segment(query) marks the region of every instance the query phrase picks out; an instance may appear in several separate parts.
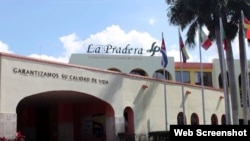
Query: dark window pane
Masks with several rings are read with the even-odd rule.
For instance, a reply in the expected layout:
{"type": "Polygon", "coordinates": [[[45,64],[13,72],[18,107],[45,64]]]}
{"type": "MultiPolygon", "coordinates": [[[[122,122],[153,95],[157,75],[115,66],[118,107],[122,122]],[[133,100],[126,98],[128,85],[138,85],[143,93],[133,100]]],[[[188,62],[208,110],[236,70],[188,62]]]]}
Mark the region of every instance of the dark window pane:
{"type": "Polygon", "coordinates": [[[179,82],[190,83],[190,72],[186,71],[182,71],[183,72],[181,73],[182,72],[180,71],[176,71],[175,74],[176,81],[179,82]],[[181,75],[181,74],[182,74],[182,78],[181,75]],[[184,81],[181,81],[182,80],[184,81]]]}
{"type": "MultiPolygon", "coordinates": [[[[203,72],[203,82],[204,86],[212,86],[212,76],[211,72],[203,72]]],[[[200,85],[201,85],[201,80],[202,82],[201,78],[202,80],[201,72],[195,72],[195,84],[200,85]]]]}

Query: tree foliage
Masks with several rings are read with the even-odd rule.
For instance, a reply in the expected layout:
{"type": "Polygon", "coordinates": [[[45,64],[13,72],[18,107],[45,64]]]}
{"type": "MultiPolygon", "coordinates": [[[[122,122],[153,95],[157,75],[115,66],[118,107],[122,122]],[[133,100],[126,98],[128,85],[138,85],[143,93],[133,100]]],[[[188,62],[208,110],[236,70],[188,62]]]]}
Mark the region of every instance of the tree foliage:
{"type": "Polygon", "coordinates": [[[209,36],[211,40],[216,40],[215,33],[215,28],[219,23],[219,17],[221,17],[223,21],[223,25],[226,36],[229,41],[232,41],[236,36],[238,32],[238,26],[240,18],[240,11],[242,10],[247,18],[250,19],[250,5],[246,3],[250,0],[165,0],[170,6],[168,10],[167,16],[171,25],[179,26],[182,30],[188,27],[186,43],[187,44],[192,47],[195,45],[195,37],[198,26],[206,26],[209,32],[209,36]]]}

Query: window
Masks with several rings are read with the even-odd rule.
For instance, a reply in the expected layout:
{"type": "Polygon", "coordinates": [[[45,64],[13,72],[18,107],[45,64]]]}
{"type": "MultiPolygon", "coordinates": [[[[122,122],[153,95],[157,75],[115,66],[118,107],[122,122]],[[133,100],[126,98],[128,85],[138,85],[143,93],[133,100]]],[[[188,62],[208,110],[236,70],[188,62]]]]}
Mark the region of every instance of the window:
{"type": "MultiPolygon", "coordinates": [[[[242,79],[241,75],[241,73],[238,78],[239,87],[240,99],[240,104],[242,108],[243,106],[245,101],[243,101],[244,97],[243,99],[242,87],[241,82],[242,84],[241,80],[242,82],[241,77],[242,79]]],[[[246,100],[245,98],[247,106],[248,108],[250,104],[249,99],[247,94],[246,96],[246,100]]],[[[250,72],[249,74],[249,85],[250,83],[250,72]]]]}
{"type": "Polygon", "coordinates": [[[134,116],[133,109],[130,107],[126,107],[124,110],[123,114],[124,118],[125,126],[124,125],[125,129],[125,132],[128,133],[134,133],[134,116]]]}
{"type": "MultiPolygon", "coordinates": [[[[163,70],[159,70],[155,71],[152,77],[155,78],[160,79],[164,79],[164,74],[163,70]]],[[[165,79],[167,80],[171,80],[171,76],[169,72],[167,71],[165,71],[165,79]]]]}
{"type": "Polygon", "coordinates": [[[191,118],[191,125],[199,125],[199,118],[197,114],[196,113],[192,113],[191,118]]]}
{"type": "Polygon", "coordinates": [[[222,125],[226,125],[226,117],[224,113],[221,117],[221,123],[222,125]]]}
{"type": "Polygon", "coordinates": [[[182,72],[180,71],[176,71],[175,74],[176,81],[179,82],[190,83],[190,72],[188,71],[182,71],[183,72],[181,73],[182,72]],[[182,78],[181,75],[181,74],[182,74],[182,78]],[[184,81],[181,81],[182,80],[184,81]]]}
{"type": "MultiPolygon", "coordinates": [[[[222,74],[219,74],[219,79],[218,77],[219,81],[219,87],[222,88],[223,88],[223,83],[222,74]]],[[[227,80],[226,78],[227,82],[227,86],[229,87],[229,84],[228,73],[226,73],[226,76],[227,80]]]]}
{"type": "Polygon", "coordinates": [[[218,125],[218,119],[216,114],[212,114],[211,119],[211,125],[218,125]]]}
{"type": "MultiPolygon", "coordinates": [[[[204,86],[212,86],[212,76],[211,72],[203,72],[203,82],[204,86]]],[[[197,85],[201,85],[201,79],[202,75],[201,77],[201,72],[195,72],[195,84],[197,85]]]]}
{"type": "Polygon", "coordinates": [[[148,76],[147,73],[143,70],[139,69],[135,69],[131,71],[130,74],[134,74],[144,76],[148,76]]]}
{"type": "Polygon", "coordinates": [[[112,71],[121,72],[119,69],[115,68],[109,68],[108,70],[112,71]]]}
{"type": "Polygon", "coordinates": [[[185,125],[186,124],[186,116],[185,118],[185,122],[184,120],[184,116],[183,112],[179,112],[177,116],[177,124],[179,125],[185,125]],[[184,124],[184,123],[185,123],[185,124],[184,124]]]}

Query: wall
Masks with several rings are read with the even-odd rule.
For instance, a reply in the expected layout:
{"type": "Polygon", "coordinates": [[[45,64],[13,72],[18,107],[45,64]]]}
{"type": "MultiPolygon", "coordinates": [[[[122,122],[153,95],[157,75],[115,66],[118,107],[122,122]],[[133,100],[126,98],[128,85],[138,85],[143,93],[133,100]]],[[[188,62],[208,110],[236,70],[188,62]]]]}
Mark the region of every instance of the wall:
{"type": "MultiPolygon", "coordinates": [[[[167,106],[168,116],[167,114],[168,125],[177,123],[177,116],[178,112],[182,111],[182,84],[170,81],[169,82],[146,77],[121,73],[113,72],[82,66],[45,61],[7,54],[1,54],[1,90],[0,113],[5,114],[10,113],[15,114],[17,103],[25,97],[47,91],[62,90],[68,90],[81,92],[90,94],[109,103],[113,108],[115,113],[116,133],[124,131],[124,123],[123,112],[126,106],[132,107],[134,114],[135,133],[146,133],[149,126],[150,126],[150,130],[163,130],[165,129],[164,86],[166,83],[167,106]],[[52,73],[52,76],[40,76],[42,75],[37,73],[52,73]],[[39,71],[35,74],[31,74],[30,70],[39,71]],[[148,88],[143,89],[142,86],[147,84],[148,88]],[[20,69],[27,72],[25,73],[18,71],[20,69]],[[150,120],[150,125],[147,124],[150,120]],[[71,78],[78,78],[77,80],[71,78]]],[[[224,102],[223,100],[219,102],[219,97],[224,95],[219,89],[206,88],[204,91],[205,96],[206,116],[205,118],[208,125],[212,112],[220,116],[224,113],[224,102]]],[[[187,90],[191,92],[185,99],[187,121],[189,124],[191,112],[195,112],[202,118],[202,101],[201,88],[198,86],[184,84],[184,93],[187,90]]],[[[201,118],[200,123],[204,123],[201,118]]],[[[0,136],[4,133],[0,131],[0,136]]]]}

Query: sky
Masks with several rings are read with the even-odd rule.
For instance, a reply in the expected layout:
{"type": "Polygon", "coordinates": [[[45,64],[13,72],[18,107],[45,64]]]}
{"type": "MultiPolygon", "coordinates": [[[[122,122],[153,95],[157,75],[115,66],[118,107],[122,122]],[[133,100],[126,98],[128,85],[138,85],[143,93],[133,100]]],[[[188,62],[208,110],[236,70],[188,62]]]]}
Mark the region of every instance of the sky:
{"type": "MultiPolygon", "coordinates": [[[[164,0],[44,0],[40,1],[36,0],[0,0],[0,51],[18,55],[68,63],[71,54],[78,53],[86,54],[90,44],[97,45],[106,45],[110,44],[119,47],[125,47],[129,44],[130,48],[142,48],[146,50],[150,49],[153,42],[156,42],[156,46],[161,46],[162,32],[165,41],[167,56],[174,57],[175,62],[180,61],[178,27],[170,24],[167,16],[168,6],[164,0]]],[[[218,58],[217,48],[214,42],[208,50],[201,49],[202,62],[212,62],[212,59],[218,58]]],[[[185,46],[190,58],[186,62],[200,62],[200,56],[197,36],[197,47],[192,48],[185,46]]],[[[239,59],[238,43],[237,38],[233,43],[234,58],[239,59]]],[[[185,42],[186,37],[185,30],[180,33],[185,42]]],[[[144,51],[143,55],[151,55],[144,51]]],[[[247,55],[250,54],[249,49],[247,49],[247,55]]],[[[160,55],[159,52],[156,56],[160,55]]]]}

